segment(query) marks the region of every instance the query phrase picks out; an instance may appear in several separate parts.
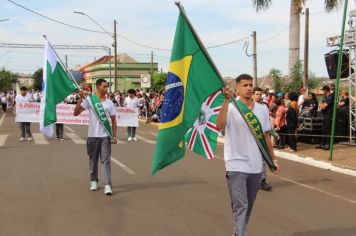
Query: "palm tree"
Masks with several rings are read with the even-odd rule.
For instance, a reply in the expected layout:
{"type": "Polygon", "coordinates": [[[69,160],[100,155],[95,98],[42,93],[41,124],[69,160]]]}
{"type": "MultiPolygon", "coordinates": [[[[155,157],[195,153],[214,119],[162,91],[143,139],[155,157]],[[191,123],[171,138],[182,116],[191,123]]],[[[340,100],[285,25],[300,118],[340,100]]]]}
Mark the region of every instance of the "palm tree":
{"type": "MultiPolygon", "coordinates": [[[[288,64],[289,72],[289,76],[292,71],[295,64],[299,61],[300,51],[300,15],[302,11],[305,0],[291,0],[290,9],[290,13],[289,36],[289,66],[288,64]]],[[[272,0],[253,0],[253,4],[257,11],[264,10],[268,9],[272,4],[272,0]]],[[[324,0],[324,7],[326,12],[329,12],[335,9],[342,4],[343,0],[324,0]]]]}

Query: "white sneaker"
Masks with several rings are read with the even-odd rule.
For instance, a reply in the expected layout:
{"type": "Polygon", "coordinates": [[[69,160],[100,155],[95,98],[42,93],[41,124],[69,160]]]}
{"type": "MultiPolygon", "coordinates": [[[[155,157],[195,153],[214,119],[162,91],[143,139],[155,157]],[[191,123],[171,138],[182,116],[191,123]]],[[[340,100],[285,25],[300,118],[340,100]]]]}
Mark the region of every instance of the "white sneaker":
{"type": "Polygon", "coordinates": [[[128,141],[132,141],[132,138],[130,137],[129,136],[128,141]]]}
{"type": "Polygon", "coordinates": [[[22,136],[19,140],[21,142],[25,140],[22,136]]]}
{"type": "Polygon", "coordinates": [[[93,191],[97,191],[98,187],[97,186],[97,181],[91,181],[90,184],[90,190],[93,191]]]}
{"type": "Polygon", "coordinates": [[[135,137],[132,139],[135,141],[139,140],[135,137]]]}
{"type": "Polygon", "coordinates": [[[29,137],[28,136],[27,141],[32,141],[32,139],[33,138],[29,137]]]}
{"type": "Polygon", "coordinates": [[[112,195],[112,189],[110,185],[105,185],[104,190],[105,195],[112,195]]]}

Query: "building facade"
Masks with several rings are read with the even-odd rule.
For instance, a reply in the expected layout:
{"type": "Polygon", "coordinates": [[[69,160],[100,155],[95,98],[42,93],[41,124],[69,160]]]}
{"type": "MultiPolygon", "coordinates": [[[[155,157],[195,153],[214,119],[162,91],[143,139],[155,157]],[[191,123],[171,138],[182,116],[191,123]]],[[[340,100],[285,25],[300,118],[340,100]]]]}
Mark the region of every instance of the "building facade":
{"type": "MultiPolygon", "coordinates": [[[[117,57],[117,67],[118,83],[118,87],[120,91],[125,90],[132,88],[141,88],[141,75],[145,74],[149,74],[153,71],[154,72],[158,72],[158,63],[154,63],[148,62],[146,63],[138,62],[131,57],[126,54],[119,54],[117,57]]],[[[115,81],[114,60],[114,56],[103,56],[97,60],[90,63],[86,65],[81,66],[79,69],[82,73],[83,80],[88,84],[91,85],[92,90],[95,91],[95,83],[97,79],[102,78],[106,80],[110,83],[111,81],[111,91],[115,91],[115,81]]]]}

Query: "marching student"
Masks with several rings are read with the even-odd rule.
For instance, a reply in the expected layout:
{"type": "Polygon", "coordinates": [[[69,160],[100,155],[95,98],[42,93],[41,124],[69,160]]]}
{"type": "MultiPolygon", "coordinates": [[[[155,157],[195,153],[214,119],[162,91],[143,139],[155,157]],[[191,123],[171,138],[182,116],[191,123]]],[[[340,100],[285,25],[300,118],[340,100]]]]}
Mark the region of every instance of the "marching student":
{"type": "MultiPolygon", "coordinates": [[[[134,89],[130,89],[126,92],[128,92],[128,96],[126,97],[124,102],[124,106],[131,109],[137,109],[139,106],[139,100],[136,96],[136,92],[134,89]]],[[[136,134],[136,127],[127,127],[128,137],[128,141],[133,141],[131,140],[137,141],[136,134]]]]}
{"type": "Polygon", "coordinates": [[[219,129],[225,128],[225,133],[224,155],[228,188],[230,193],[232,210],[233,224],[233,236],[247,236],[247,225],[249,221],[254,203],[261,181],[263,160],[261,152],[256,142],[255,137],[261,141],[265,140],[267,148],[265,151],[270,153],[271,158],[273,159],[276,167],[275,173],[279,173],[279,168],[278,163],[274,155],[270,135],[271,127],[269,121],[269,115],[264,105],[254,102],[252,98],[253,92],[253,79],[250,75],[242,74],[236,78],[236,89],[240,97],[237,103],[248,121],[256,132],[252,134],[248,126],[240,114],[230,102],[232,95],[229,88],[225,86],[224,93],[225,99],[220,112],[218,116],[216,124],[219,129]]]}
{"type": "MultiPolygon", "coordinates": [[[[24,87],[24,86],[20,88],[20,94],[16,95],[15,100],[15,102],[13,110],[14,115],[16,115],[16,105],[17,103],[26,102],[32,102],[32,96],[28,91],[27,87],[24,87]]],[[[30,122],[20,122],[21,136],[19,140],[20,142],[25,140],[30,141],[32,141],[31,124],[30,122]]]]}
{"type": "Polygon", "coordinates": [[[111,172],[111,143],[116,145],[117,141],[116,135],[117,131],[116,116],[116,110],[113,102],[105,97],[108,89],[108,82],[103,79],[98,79],[96,82],[96,93],[84,100],[83,99],[84,92],[82,92],[74,111],[74,115],[77,116],[86,109],[89,109],[89,123],[87,145],[87,152],[89,156],[90,187],[90,191],[96,191],[98,188],[98,163],[99,157],[103,165],[104,179],[104,192],[107,196],[112,194],[111,172]],[[111,119],[112,125],[111,127],[108,119],[111,119]]]}

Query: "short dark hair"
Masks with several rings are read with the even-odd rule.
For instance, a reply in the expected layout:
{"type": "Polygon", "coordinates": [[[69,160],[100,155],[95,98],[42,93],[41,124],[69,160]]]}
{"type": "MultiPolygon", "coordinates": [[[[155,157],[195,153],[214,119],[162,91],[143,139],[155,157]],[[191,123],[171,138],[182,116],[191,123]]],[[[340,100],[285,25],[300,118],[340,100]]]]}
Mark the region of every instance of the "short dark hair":
{"type": "Polygon", "coordinates": [[[253,77],[247,74],[243,74],[239,75],[236,79],[236,83],[240,83],[241,80],[253,80],[253,77]]]}
{"type": "Polygon", "coordinates": [[[101,85],[101,84],[105,82],[106,83],[108,82],[104,79],[101,78],[96,81],[96,85],[97,87],[101,85]]]}
{"type": "Polygon", "coordinates": [[[290,92],[288,95],[290,101],[298,101],[298,94],[294,92],[290,92]]]}
{"type": "Polygon", "coordinates": [[[253,95],[256,91],[263,92],[262,88],[258,87],[254,87],[253,90],[253,95]]]}
{"type": "Polygon", "coordinates": [[[20,89],[20,91],[28,91],[28,88],[24,86],[23,85],[20,89]]]}
{"type": "Polygon", "coordinates": [[[134,94],[135,96],[136,92],[135,90],[131,88],[132,89],[130,89],[126,92],[129,94],[134,94]]]}

